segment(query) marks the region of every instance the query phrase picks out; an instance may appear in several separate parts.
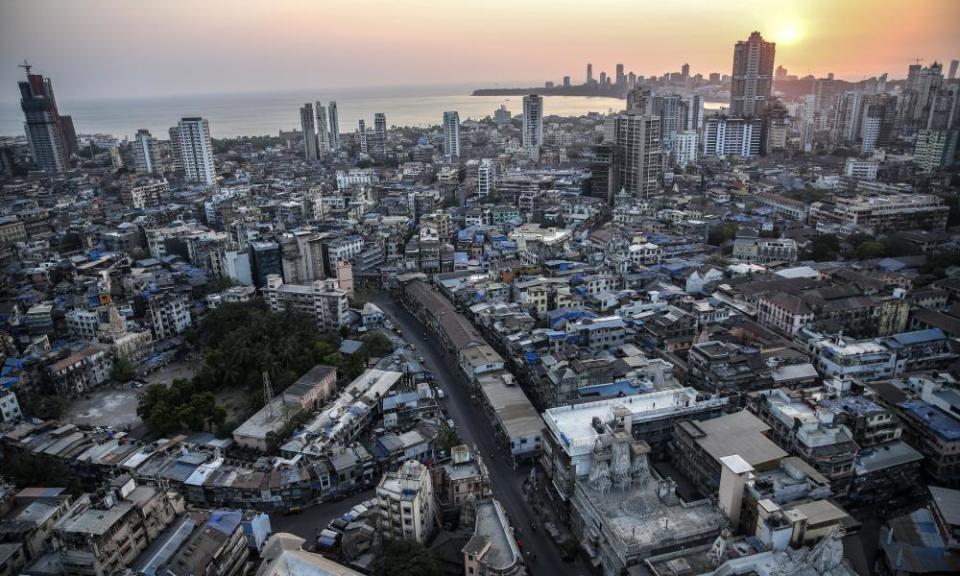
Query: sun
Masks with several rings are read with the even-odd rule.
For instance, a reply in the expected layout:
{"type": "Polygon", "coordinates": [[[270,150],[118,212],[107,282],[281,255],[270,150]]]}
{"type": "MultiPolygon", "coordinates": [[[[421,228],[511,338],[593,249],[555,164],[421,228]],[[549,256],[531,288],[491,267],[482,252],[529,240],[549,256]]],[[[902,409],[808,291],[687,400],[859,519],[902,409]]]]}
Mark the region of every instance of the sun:
{"type": "Polygon", "coordinates": [[[786,45],[793,44],[800,40],[801,32],[799,26],[795,23],[788,23],[781,26],[776,37],[776,42],[786,45]]]}

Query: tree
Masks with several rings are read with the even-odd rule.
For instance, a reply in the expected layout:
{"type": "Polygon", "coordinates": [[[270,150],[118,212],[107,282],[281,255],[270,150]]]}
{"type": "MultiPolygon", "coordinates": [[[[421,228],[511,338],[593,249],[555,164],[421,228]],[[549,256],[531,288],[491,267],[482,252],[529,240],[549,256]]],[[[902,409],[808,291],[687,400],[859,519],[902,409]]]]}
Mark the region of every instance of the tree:
{"type": "Polygon", "coordinates": [[[123,384],[133,379],[136,375],[135,368],[126,359],[120,358],[113,365],[111,369],[110,376],[113,381],[123,384]]]}
{"type": "Polygon", "coordinates": [[[374,332],[367,335],[363,338],[364,345],[363,349],[371,357],[381,357],[393,352],[394,346],[388,337],[379,332],[374,332]]]}
{"type": "Polygon", "coordinates": [[[444,424],[441,427],[438,433],[436,445],[439,450],[449,451],[452,447],[457,446],[463,443],[461,439],[455,430],[444,424]]]}
{"type": "Polygon", "coordinates": [[[168,434],[184,429],[199,431],[209,429],[216,430],[225,422],[226,412],[222,407],[216,404],[215,397],[211,392],[197,391],[195,384],[191,380],[176,379],[169,388],[161,384],[154,384],[147,387],[138,404],[137,413],[151,430],[159,434],[168,434]]]}
{"type": "Polygon", "coordinates": [[[438,563],[432,551],[423,545],[411,540],[397,540],[388,544],[376,563],[374,569],[375,576],[440,576],[440,571],[438,563]]]}
{"type": "Polygon", "coordinates": [[[720,226],[714,226],[710,228],[707,237],[707,243],[714,246],[719,246],[725,242],[736,237],[737,229],[737,225],[732,223],[727,223],[720,226]]]}
{"type": "Polygon", "coordinates": [[[811,259],[818,261],[828,261],[836,258],[840,249],[839,238],[835,235],[819,235],[814,238],[811,243],[810,254],[811,259]]]}
{"type": "Polygon", "coordinates": [[[864,241],[857,246],[856,251],[856,257],[860,260],[865,260],[885,257],[886,248],[883,243],[875,241],[864,241]]]}

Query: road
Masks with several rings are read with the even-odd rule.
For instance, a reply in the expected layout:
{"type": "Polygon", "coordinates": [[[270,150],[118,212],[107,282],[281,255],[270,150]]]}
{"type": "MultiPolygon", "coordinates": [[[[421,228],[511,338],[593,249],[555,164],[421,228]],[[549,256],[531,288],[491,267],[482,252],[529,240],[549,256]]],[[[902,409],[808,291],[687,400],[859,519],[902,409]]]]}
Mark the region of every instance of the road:
{"type": "Polygon", "coordinates": [[[329,522],[341,516],[355,506],[367,500],[375,497],[375,490],[371,489],[354,495],[340,501],[326,502],[310,507],[299,513],[287,515],[271,514],[271,527],[274,532],[287,532],[305,539],[308,545],[314,544],[317,534],[327,526],[329,522]]]}
{"type": "Polygon", "coordinates": [[[574,564],[561,561],[559,548],[542,529],[530,530],[530,522],[535,516],[524,498],[522,485],[530,470],[530,465],[525,465],[514,471],[509,457],[497,443],[492,425],[472,402],[467,384],[451,358],[445,353],[433,334],[424,337],[425,329],[421,322],[386,295],[381,293],[373,300],[403,333],[403,337],[407,342],[415,345],[419,355],[424,357],[427,369],[431,370],[447,397],[445,408],[449,417],[454,420],[458,434],[466,444],[477,447],[484,457],[489,471],[494,494],[503,506],[515,528],[521,529],[518,539],[522,541],[524,549],[536,556],[536,561],[528,563],[529,572],[534,575],[589,574],[591,571],[579,556],[574,564]]]}

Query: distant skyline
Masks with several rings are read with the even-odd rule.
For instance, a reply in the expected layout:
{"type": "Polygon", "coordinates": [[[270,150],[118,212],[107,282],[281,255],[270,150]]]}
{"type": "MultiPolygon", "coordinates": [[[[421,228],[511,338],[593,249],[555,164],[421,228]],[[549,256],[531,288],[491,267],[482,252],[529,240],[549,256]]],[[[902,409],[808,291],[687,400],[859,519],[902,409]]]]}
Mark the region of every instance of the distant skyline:
{"type": "Polygon", "coordinates": [[[0,0],[0,102],[18,101],[17,82],[24,74],[16,65],[27,57],[37,72],[52,77],[58,100],[201,94],[352,87],[422,85],[538,85],[570,75],[574,83],[583,83],[587,62],[592,63],[595,77],[623,62],[626,71],[648,76],[679,70],[682,63],[690,63],[692,73],[730,73],[733,45],[756,29],[777,45],[777,63],[797,75],[834,73],[840,78],[855,80],[888,72],[892,78],[902,78],[915,57],[926,63],[960,58],[960,0],[790,0],[658,1],[638,0],[485,0],[473,4],[458,0],[354,0],[344,3],[303,0],[161,0],[0,0]]]}

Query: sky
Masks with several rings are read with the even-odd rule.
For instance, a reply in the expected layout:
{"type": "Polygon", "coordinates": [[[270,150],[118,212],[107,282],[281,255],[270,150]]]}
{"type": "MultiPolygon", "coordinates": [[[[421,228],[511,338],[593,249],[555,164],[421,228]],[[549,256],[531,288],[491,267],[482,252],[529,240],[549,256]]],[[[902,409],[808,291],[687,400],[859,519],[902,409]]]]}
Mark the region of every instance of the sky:
{"type": "Polygon", "coordinates": [[[887,72],[899,79],[916,57],[926,63],[960,58],[960,0],[260,0],[0,0],[0,101],[18,100],[16,82],[24,73],[17,66],[26,57],[38,72],[53,78],[58,100],[407,85],[466,84],[477,87],[538,85],[570,74],[575,84],[583,81],[587,62],[593,62],[595,75],[614,72],[617,62],[640,75],[664,74],[689,62],[692,73],[730,72],[733,44],[756,30],[777,44],[776,61],[798,75],[835,73],[839,77],[855,80],[887,72]]]}

